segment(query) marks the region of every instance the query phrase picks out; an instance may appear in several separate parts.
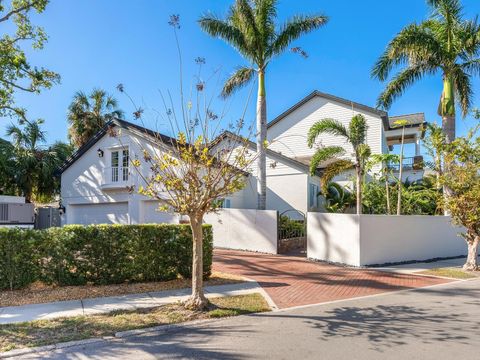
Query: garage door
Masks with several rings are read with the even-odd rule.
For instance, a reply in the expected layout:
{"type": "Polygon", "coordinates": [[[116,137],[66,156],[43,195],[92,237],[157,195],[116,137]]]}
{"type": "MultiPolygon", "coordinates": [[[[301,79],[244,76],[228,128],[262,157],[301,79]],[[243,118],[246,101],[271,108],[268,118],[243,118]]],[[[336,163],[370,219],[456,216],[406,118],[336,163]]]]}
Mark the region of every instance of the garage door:
{"type": "Polygon", "coordinates": [[[74,205],[70,207],[71,215],[67,215],[70,224],[80,224],[84,225],[95,224],[129,224],[128,211],[128,202],[123,203],[111,203],[80,205],[74,205]]]}
{"type": "Polygon", "coordinates": [[[166,212],[158,210],[159,206],[159,202],[155,201],[143,201],[142,204],[143,223],[170,223],[179,224],[179,216],[166,212]]]}

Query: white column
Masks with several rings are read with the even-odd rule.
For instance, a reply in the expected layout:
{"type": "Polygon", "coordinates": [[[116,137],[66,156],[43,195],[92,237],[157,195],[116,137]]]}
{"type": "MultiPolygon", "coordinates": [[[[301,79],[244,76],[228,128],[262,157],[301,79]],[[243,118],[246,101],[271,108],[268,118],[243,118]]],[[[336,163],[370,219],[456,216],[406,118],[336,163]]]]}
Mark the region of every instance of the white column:
{"type": "Polygon", "coordinates": [[[421,140],[417,135],[415,145],[415,155],[417,156],[421,155],[421,140]]]}

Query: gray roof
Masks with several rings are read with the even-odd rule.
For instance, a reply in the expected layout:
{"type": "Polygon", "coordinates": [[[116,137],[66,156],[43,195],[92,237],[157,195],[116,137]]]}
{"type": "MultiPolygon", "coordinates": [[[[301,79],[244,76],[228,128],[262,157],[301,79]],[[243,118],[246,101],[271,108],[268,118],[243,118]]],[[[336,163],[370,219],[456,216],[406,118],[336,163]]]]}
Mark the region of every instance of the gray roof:
{"type": "Polygon", "coordinates": [[[288,115],[315,97],[319,97],[323,98],[343,104],[358,110],[363,110],[377,115],[381,117],[384,127],[387,130],[389,127],[388,115],[387,112],[378,109],[346,99],[342,98],[315,90],[304,98],[291,107],[271,121],[267,124],[267,128],[271,127],[280,121],[288,115]]]}
{"type": "Polygon", "coordinates": [[[411,114],[407,114],[403,115],[391,116],[389,118],[389,122],[390,128],[394,128],[395,126],[395,122],[399,120],[406,120],[409,122],[410,126],[411,127],[415,126],[419,126],[425,123],[425,114],[423,113],[415,113],[411,114]]]}

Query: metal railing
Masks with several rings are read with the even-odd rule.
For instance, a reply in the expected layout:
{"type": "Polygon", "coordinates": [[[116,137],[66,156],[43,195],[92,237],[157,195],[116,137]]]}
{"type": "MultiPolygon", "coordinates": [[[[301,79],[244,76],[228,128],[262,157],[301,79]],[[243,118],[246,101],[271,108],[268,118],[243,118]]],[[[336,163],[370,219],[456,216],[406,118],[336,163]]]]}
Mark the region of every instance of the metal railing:
{"type": "MultiPolygon", "coordinates": [[[[424,166],[423,156],[417,156],[413,157],[407,157],[402,159],[402,164],[403,170],[421,170],[425,167],[424,166]]],[[[399,171],[400,169],[400,164],[398,163],[387,163],[387,168],[394,171],[399,171]]]]}

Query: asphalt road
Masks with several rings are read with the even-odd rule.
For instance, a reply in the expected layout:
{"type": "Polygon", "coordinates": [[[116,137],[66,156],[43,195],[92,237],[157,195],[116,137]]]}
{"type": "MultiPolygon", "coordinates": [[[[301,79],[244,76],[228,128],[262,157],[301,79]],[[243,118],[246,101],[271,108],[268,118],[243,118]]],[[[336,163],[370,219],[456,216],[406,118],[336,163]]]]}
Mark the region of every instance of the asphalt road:
{"type": "Polygon", "coordinates": [[[150,359],[334,359],[362,360],[384,359],[450,359],[463,358],[480,359],[480,279],[372,297],[270,313],[226,319],[190,328],[182,328],[162,334],[154,334],[132,337],[118,341],[93,344],[82,347],[63,349],[26,358],[71,359],[127,359],[131,360],[150,359]]]}

